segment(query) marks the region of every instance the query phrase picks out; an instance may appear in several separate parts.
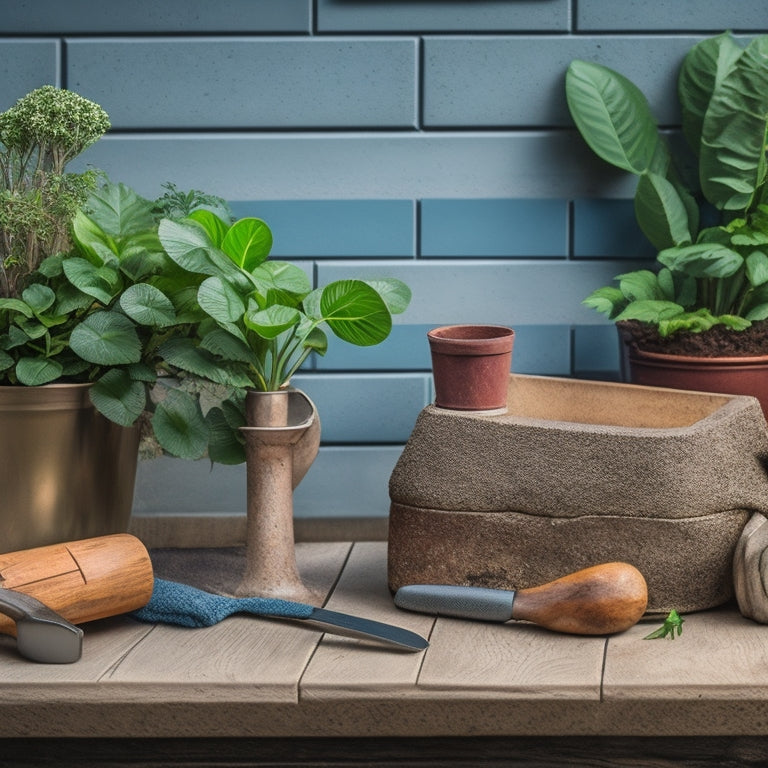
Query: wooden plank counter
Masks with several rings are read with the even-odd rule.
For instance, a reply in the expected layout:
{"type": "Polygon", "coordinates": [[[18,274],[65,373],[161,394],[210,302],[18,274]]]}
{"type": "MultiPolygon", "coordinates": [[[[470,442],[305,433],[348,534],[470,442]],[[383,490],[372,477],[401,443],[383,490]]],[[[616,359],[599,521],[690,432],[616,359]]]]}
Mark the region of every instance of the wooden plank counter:
{"type": "MultiPolygon", "coordinates": [[[[674,640],[642,640],[661,620],[645,620],[623,634],[608,638],[559,635],[524,623],[494,624],[428,616],[397,610],[386,587],[386,542],[298,544],[298,559],[305,579],[326,589],[329,608],[397,624],[429,638],[431,647],[420,653],[396,652],[376,643],[324,634],[301,623],[239,615],[204,630],[143,624],[125,616],[86,624],[82,660],[72,665],[39,665],[18,657],[13,638],[0,637],[0,738],[9,739],[53,738],[188,739],[360,738],[553,737],[760,737],[768,735],[768,628],[741,617],[734,606],[686,616],[682,636],[674,640]]],[[[200,550],[178,551],[157,574],[173,579],[179,558],[191,558],[200,550]]]]}

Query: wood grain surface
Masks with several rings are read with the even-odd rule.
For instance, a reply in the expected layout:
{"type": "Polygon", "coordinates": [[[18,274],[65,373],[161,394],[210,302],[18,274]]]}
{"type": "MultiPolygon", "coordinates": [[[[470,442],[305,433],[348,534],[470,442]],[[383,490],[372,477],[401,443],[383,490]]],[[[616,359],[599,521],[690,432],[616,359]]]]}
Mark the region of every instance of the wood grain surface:
{"type": "MultiPolygon", "coordinates": [[[[489,748],[482,758],[488,765],[551,765],[549,753],[569,756],[569,765],[614,765],[600,756],[601,747],[609,744],[620,765],[757,765],[768,729],[768,628],[742,617],[734,606],[685,616],[683,634],[675,639],[643,640],[661,621],[652,617],[617,635],[583,637],[561,634],[524,622],[498,624],[428,616],[396,609],[386,585],[386,542],[299,543],[296,554],[303,577],[326,590],[328,608],[395,624],[430,638],[430,647],[421,653],[396,652],[376,642],[324,634],[302,622],[235,615],[210,628],[192,630],[140,623],[127,615],[86,623],[82,660],[72,665],[37,665],[18,657],[13,637],[0,637],[0,736],[9,750],[20,739],[103,739],[104,754],[121,739],[150,739],[162,751],[178,744],[179,764],[192,764],[205,753],[208,765],[268,765],[256,755],[218,762],[213,745],[223,738],[237,756],[238,744],[265,744],[276,765],[312,765],[312,744],[323,765],[355,764],[355,744],[377,744],[377,765],[438,765],[452,755],[454,764],[473,764],[465,743],[440,752],[447,739],[473,739],[489,748]],[[628,743],[645,749],[646,762],[633,763],[628,743]],[[500,743],[520,748],[502,763],[500,743]],[[424,752],[406,753],[408,743],[423,745],[424,752]],[[681,738],[694,762],[686,762],[681,738]],[[712,760],[699,746],[709,744],[712,760]],[[675,745],[666,754],[659,744],[675,745]]],[[[153,550],[156,574],[209,587],[224,583],[241,564],[241,548],[219,550],[153,550]]]]}

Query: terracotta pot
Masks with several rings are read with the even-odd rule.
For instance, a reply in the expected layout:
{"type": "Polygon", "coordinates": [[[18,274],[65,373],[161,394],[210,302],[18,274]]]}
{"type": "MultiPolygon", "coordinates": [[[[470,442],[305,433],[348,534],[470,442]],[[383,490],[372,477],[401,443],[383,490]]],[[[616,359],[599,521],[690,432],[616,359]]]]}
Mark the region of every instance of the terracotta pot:
{"type": "Polygon", "coordinates": [[[89,384],[53,384],[38,387],[0,386],[0,487],[3,493],[0,508],[0,552],[14,551],[126,531],[131,514],[138,454],[139,433],[137,428],[125,428],[109,421],[96,411],[89,398],[89,384]]]}
{"type": "Polygon", "coordinates": [[[635,384],[723,394],[755,396],[759,401],[768,418],[768,355],[748,357],[721,357],[711,358],[665,354],[645,351],[629,346],[626,351],[630,380],[635,384]]]}
{"type": "Polygon", "coordinates": [[[496,411],[506,409],[507,399],[507,388],[511,365],[514,331],[504,326],[488,325],[454,325],[436,328],[428,332],[436,397],[435,406],[456,410],[485,411],[489,410],[496,411]]]}

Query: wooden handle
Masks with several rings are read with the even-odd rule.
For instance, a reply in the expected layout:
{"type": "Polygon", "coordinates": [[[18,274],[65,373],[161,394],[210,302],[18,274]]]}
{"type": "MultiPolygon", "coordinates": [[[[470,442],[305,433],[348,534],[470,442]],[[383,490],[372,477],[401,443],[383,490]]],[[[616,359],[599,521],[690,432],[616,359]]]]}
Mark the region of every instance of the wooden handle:
{"type": "MultiPolygon", "coordinates": [[[[135,610],[146,604],[151,597],[154,581],[151,561],[144,545],[136,538],[128,534],[116,534],[89,539],[0,554],[0,588],[9,588],[33,596],[73,624],[104,618],[135,610]]],[[[0,613],[0,633],[15,634],[15,622],[0,613]]]]}
{"type": "Polygon", "coordinates": [[[537,587],[517,591],[514,600],[512,618],[519,620],[527,620],[549,629],[561,632],[590,635],[610,634],[623,631],[634,625],[642,616],[647,606],[647,585],[640,571],[630,564],[614,562],[590,567],[537,587]]]}

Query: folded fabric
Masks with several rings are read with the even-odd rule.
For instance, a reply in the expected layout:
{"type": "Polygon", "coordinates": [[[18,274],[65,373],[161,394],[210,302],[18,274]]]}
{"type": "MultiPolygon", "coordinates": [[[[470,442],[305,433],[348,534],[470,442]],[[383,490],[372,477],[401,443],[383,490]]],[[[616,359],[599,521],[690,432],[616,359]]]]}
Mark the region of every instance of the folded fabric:
{"type": "Polygon", "coordinates": [[[151,623],[164,623],[193,628],[211,626],[236,613],[248,613],[265,616],[304,619],[309,617],[315,609],[312,605],[273,598],[251,597],[237,598],[218,595],[184,584],[155,578],[152,595],[147,605],[131,614],[135,619],[151,623]]]}

